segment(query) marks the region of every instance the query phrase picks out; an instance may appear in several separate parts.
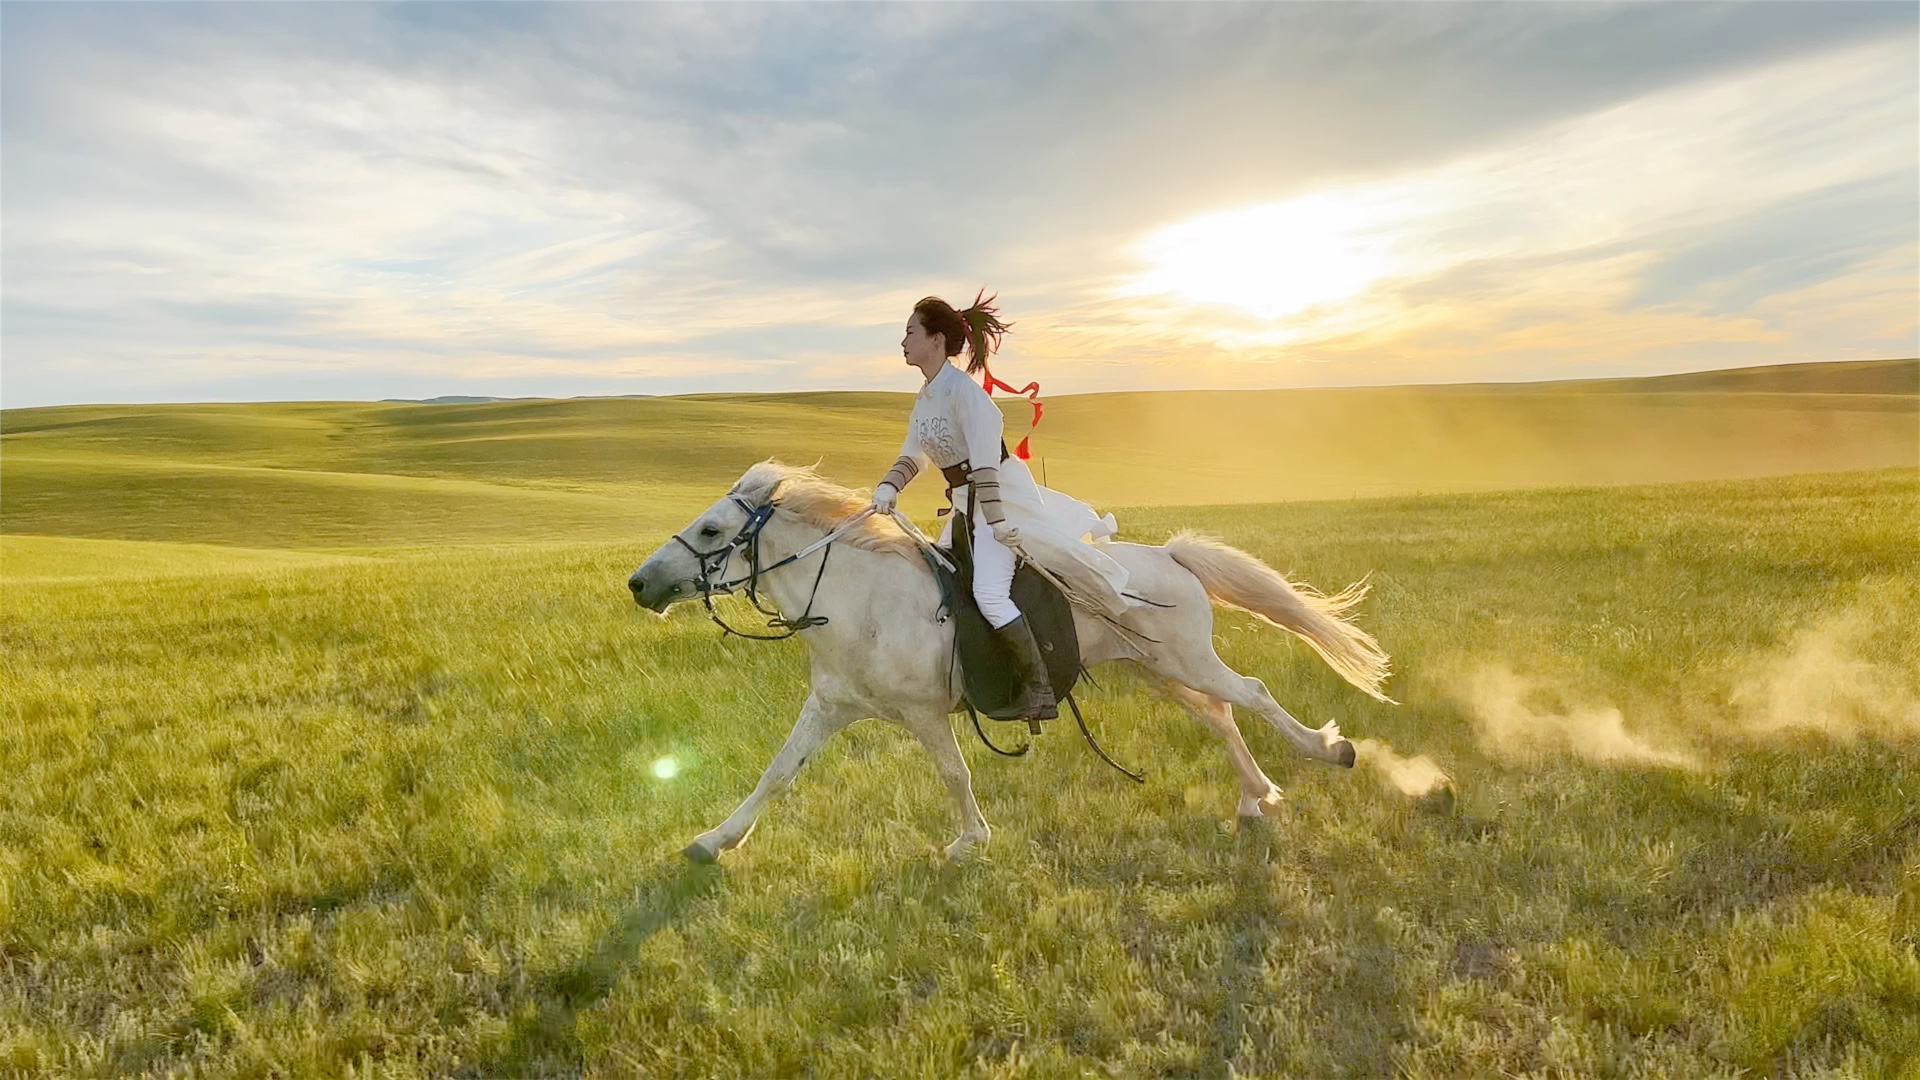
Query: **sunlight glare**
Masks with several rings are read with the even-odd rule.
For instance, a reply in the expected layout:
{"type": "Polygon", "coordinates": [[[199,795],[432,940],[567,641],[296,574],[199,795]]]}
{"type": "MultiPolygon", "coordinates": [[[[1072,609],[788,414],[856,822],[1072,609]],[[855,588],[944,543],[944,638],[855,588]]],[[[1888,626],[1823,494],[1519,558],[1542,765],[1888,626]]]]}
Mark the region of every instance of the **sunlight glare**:
{"type": "Polygon", "coordinates": [[[1397,268],[1384,246],[1391,215],[1379,200],[1345,192],[1322,192],[1283,202],[1212,214],[1161,228],[1145,237],[1135,250],[1152,268],[1127,291],[1138,294],[1171,294],[1192,303],[1230,305],[1267,320],[1278,320],[1323,304],[1355,297],[1397,268]]]}
{"type": "Polygon", "coordinates": [[[679,770],[679,764],[675,758],[670,756],[660,758],[653,762],[651,771],[656,778],[663,780],[669,780],[675,777],[679,770]]]}

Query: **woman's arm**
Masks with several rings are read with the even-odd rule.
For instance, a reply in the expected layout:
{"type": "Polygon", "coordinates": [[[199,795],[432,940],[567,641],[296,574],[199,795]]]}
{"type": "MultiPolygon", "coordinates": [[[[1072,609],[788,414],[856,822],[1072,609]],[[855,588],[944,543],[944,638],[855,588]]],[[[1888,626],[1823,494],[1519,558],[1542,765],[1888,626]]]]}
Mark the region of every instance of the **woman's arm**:
{"type": "Polygon", "coordinates": [[[896,492],[903,490],[917,475],[921,467],[920,462],[922,458],[914,432],[910,429],[896,461],[880,483],[892,485],[896,492]]]}
{"type": "Polygon", "coordinates": [[[924,457],[919,450],[916,435],[910,426],[899,457],[874,490],[874,505],[884,511],[891,510],[896,503],[898,494],[913,480],[920,470],[920,461],[924,457]]]}

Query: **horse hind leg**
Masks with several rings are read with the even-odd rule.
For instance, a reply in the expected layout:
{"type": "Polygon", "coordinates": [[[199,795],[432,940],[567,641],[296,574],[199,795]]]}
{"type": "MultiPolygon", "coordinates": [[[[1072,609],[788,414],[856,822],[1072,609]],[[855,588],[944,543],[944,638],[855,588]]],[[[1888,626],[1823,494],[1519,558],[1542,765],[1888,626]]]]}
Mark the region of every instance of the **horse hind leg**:
{"type": "Polygon", "coordinates": [[[1259,767],[1233,718],[1231,702],[1200,692],[1173,680],[1168,680],[1165,687],[1169,694],[1194,716],[1216,732],[1227,745],[1229,754],[1240,780],[1240,791],[1237,812],[1241,818],[1273,816],[1283,807],[1283,793],[1259,767]]]}
{"type": "Polygon", "coordinates": [[[1190,665],[1199,669],[1193,672],[1161,672],[1202,693],[1217,697],[1264,716],[1289,743],[1312,759],[1350,769],[1358,756],[1351,742],[1341,736],[1337,722],[1331,720],[1318,729],[1307,728],[1277,702],[1258,678],[1242,675],[1227,666],[1212,650],[1210,637],[1205,657],[1190,665]]]}

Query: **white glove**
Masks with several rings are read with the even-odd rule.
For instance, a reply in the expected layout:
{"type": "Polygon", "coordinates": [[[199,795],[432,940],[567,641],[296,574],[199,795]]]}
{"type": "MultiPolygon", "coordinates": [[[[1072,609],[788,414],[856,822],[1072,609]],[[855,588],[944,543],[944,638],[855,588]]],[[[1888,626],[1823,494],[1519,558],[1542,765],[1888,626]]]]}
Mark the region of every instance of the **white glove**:
{"type": "Polygon", "coordinates": [[[991,525],[992,534],[995,540],[1005,547],[1012,548],[1017,545],[1020,531],[1003,521],[991,525]]]}
{"type": "Polygon", "coordinates": [[[889,483],[882,483],[873,490],[872,504],[880,513],[891,513],[895,506],[899,492],[889,483]]]}

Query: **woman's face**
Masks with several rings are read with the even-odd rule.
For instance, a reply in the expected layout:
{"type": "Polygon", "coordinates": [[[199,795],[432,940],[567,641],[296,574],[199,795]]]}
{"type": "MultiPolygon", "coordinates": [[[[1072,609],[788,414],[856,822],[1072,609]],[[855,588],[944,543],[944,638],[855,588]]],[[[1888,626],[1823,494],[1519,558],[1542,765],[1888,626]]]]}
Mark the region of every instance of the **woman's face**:
{"type": "Polygon", "coordinates": [[[929,370],[936,364],[944,363],[946,358],[944,334],[929,335],[926,331],[920,315],[917,311],[910,317],[902,343],[903,355],[907,364],[929,370]]]}

